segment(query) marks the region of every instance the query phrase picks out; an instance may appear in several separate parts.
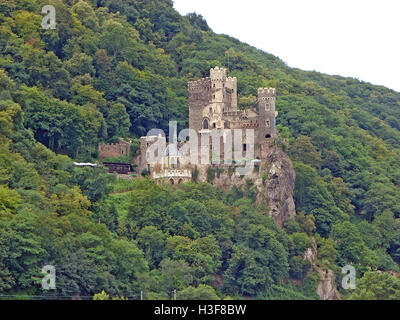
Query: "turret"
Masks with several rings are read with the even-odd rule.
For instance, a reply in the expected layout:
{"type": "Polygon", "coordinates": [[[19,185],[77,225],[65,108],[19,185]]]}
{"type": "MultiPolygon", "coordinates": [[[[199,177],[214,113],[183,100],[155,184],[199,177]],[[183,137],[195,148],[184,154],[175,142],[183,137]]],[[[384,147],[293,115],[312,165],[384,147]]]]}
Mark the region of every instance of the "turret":
{"type": "Polygon", "coordinates": [[[259,88],[258,91],[259,118],[259,142],[265,141],[267,139],[272,139],[277,137],[276,122],[275,118],[276,116],[275,104],[276,98],[276,90],[273,88],[259,88]]]}
{"type": "Polygon", "coordinates": [[[226,69],[217,67],[210,69],[210,76],[212,89],[213,93],[213,97],[212,102],[215,103],[223,103],[224,101],[225,82],[226,80],[226,69]]]}
{"type": "Polygon", "coordinates": [[[228,111],[233,111],[237,110],[238,105],[237,92],[237,78],[235,77],[228,77],[226,80],[226,87],[231,93],[231,101],[230,110],[225,110],[228,111]]]}

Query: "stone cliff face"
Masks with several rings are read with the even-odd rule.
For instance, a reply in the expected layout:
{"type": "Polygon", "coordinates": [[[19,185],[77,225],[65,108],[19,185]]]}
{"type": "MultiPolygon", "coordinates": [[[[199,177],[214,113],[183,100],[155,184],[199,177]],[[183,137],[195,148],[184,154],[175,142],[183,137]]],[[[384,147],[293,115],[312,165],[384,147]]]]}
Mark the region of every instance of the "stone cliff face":
{"type": "Polygon", "coordinates": [[[317,292],[317,293],[323,301],[324,300],[339,300],[340,298],[339,294],[335,287],[334,282],[335,284],[335,276],[332,270],[325,270],[317,269],[318,272],[320,277],[320,281],[318,285],[317,292]]]}
{"type": "MultiPolygon", "coordinates": [[[[266,209],[269,216],[273,218],[278,225],[282,227],[285,222],[291,217],[295,217],[295,206],[293,196],[295,181],[295,173],[291,161],[284,151],[278,146],[272,144],[265,148],[263,154],[263,160],[259,165],[259,169],[255,168],[251,174],[242,177],[234,171],[229,172],[229,170],[225,169],[213,178],[212,183],[225,191],[229,190],[234,185],[239,186],[245,184],[248,179],[256,186],[259,192],[257,198],[257,204],[266,209]]],[[[207,181],[207,168],[202,166],[199,170],[198,181],[207,181]]]]}
{"type": "Polygon", "coordinates": [[[335,276],[333,271],[329,269],[321,269],[317,264],[317,259],[318,255],[317,246],[316,242],[314,238],[312,238],[312,247],[307,249],[304,255],[304,259],[310,261],[312,268],[318,272],[320,279],[317,289],[317,293],[322,300],[340,300],[340,295],[335,286],[335,276]]]}
{"type": "Polygon", "coordinates": [[[278,225],[282,227],[285,222],[290,218],[294,218],[296,213],[293,195],[296,175],[291,161],[284,151],[276,146],[271,146],[266,151],[266,156],[260,167],[260,171],[263,187],[258,196],[257,202],[264,205],[269,209],[269,216],[273,218],[278,225]]]}

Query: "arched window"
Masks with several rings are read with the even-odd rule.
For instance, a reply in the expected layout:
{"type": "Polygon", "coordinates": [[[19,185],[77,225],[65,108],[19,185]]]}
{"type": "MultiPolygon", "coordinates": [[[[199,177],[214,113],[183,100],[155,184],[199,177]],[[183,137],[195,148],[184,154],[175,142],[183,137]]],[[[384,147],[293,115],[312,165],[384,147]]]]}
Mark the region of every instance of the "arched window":
{"type": "Polygon", "coordinates": [[[271,137],[270,133],[269,135],[268,133],[265,137],[265,138],[270,139],[271,137]]]}
{"type": "Polygon", "coordinates": [[[203,129],[208,129],[209,127],[209,123],[208,119],[204,119],[203,122],[203,129]]]}

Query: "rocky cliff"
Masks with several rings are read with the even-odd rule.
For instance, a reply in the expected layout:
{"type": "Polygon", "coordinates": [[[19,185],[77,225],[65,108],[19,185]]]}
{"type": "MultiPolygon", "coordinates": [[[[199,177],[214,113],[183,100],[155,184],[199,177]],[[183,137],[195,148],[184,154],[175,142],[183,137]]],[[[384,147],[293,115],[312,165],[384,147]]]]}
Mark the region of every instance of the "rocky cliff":
{"type": "Polygon", "coordinates": [[[317,289],[317,293],[322,300],[340,300],[340,295],[335,286],[335,276],[333,271],[329,269],[321,269],[317,264],[318,253],[317,248],[317,244],[314,238],[312,238],[312,247],[307,249],[304,255],[304,259],[310,261],[312,268],[317,271],[320,278],[317,289]]]}
{"type": "Polygon", "coordinates": [[[282,227],[285,222],[291,217],[295,217],[295,206],[293,196],[295,181],[295,172],[290,159],[282,149],[274,144],[271,144],[263,150],[263,158],[261,163],[255,166],[254,170],[249,175],[243,176],[238,175],[235,170],[228,170],[227,168],[219,167],[213,168],[214,172],[214,176],[210,180],[210,174],[206,174],[209,168],[203,167],[199,168],[199,173],[198,180],[211,182],[225,191],[229,190],[233,186],[238,186],[243,185],[249,181],[258,188],[257,204],[264,208],[268,215],[273,218],[278,225],[282,227]]]}
{"type": "Polygon", "coordinates": [[[257,202],[269,209],[269,214],[281,228],[285,222],[290,218],[295,216],[295,206],[293,196],[296,175],[291,161],[285,152],[279,147],[273,145],[266,149],[263,162],[261,163],[260,172],[262,183],[262,189],[257,198],[257,202]]]}

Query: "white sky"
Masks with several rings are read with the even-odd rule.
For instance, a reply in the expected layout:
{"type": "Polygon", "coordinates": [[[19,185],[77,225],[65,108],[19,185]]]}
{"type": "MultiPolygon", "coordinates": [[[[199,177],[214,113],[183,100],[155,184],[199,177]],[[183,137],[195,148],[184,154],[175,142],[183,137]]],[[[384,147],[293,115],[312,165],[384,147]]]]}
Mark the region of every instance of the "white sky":
{"type": "Polygon", "coordinates": [[[182,14],[193,12],[201,13],[215,33],[227,34],[249,44],[279,57],[290,66],[306,70],[314,70],[325,73],[352,77],[375,84],[382,85],[400,91],[400,0],[174,0],[174,7],[182,14]]]}

